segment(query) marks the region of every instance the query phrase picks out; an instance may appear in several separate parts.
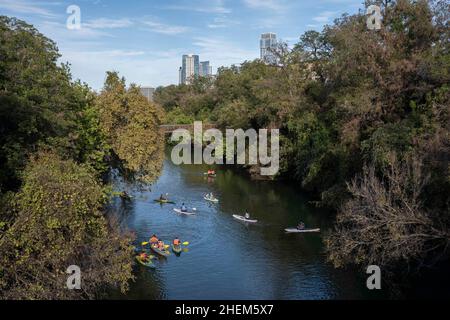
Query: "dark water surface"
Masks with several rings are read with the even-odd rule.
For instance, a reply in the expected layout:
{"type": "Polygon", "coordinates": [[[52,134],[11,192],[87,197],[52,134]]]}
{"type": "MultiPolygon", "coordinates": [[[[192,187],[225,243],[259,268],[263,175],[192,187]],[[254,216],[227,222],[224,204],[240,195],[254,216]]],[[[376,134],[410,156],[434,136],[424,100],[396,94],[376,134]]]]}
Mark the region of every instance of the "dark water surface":
{"type": "Polygon", "coordinates": [[[189,241],[188,251],[178,256],[172,253],[169,257],[156,260],[156,269],[152,270],[139,265],[134,268],[136,279],[126,296],[114,296],[119,298],[136,299],[353,299],[370,298],[372,294],[365,288],[366,275],[354,270],[336,270],[325,260],[321,235],[331,226],[330,214],[314,207],[306,196],[291,186],[278,182],[257,182],[227,167],[217,167],[218,173],[216,178],[206,178],[203,173],[209,168],[201,165],[175,166],[168,157],[165,161],[162,175],[149,192],[135,193],[135,199],[128,203],[117,200],[116,208],[124,224],[136,233],[138,243],[148,240],[153,232],[169,244],[177,235],[183,241],[189,241]],[[301,219],[309,227],[322,227],[322,234],[286,234],[283,228],[295,226],[301,219]],[[249,226],[232,218],[232,214],[242,214],[246,208],[259,223],[249,226]],[[173,207],[179,207],[183,201],[188,207],[197,209],[197,216],[180,216],[173,211],[173,207]],[[153,202],[162,193],[169,193],[170,199],[177,203],[163,205],[153,202]],[[220,201],[217,205],[209,203],[202,198],[207,192],[213,192],[220,201]]]}

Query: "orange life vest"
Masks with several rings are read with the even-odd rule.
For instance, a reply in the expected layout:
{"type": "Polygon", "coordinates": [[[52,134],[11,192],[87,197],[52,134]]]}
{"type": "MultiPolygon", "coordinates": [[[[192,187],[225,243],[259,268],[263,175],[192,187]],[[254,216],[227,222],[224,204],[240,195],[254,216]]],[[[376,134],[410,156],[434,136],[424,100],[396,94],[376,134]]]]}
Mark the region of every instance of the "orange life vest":
{"type": "Polygon", "coordinates": [[[157,243],[159,239],[156,237],[151,237],[150,239],[150,243],[157,243]]]}

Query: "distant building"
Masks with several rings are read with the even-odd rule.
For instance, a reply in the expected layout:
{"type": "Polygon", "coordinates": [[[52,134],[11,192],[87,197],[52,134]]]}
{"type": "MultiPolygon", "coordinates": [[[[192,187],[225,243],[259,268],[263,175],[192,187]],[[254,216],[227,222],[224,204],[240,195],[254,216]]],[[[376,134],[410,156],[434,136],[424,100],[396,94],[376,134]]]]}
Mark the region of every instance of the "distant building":
{"type": "Polygon", "coordinates": [[[200,73],[199,75],[203,77],[207,77],[212,75],[212,68],[209,61],[202,61],[204,62],[200,62],[200,73]]]}
{"type": "Polygon", "coordinates": [[[155,91],[155,88],[151,87],[140,87],[140,90],[141,94],[145,96],[149,102],[152,102],[153,100],[153,95],[155,91]]]}
{"type": "Polygon", "coordinates": [[[183,84],[183,69],[181,66],[179,69],[179,83],[180,85],[183,84]]]}
{"type": "Polygon", "coordinates": [[[191,54],[189,55],[183,55],[182,60],[182,66],[180,72],[180,83],[183,84],[189,84],[192,79],[199,76],[200,74],[200,66],[199,57],[200,56],[191,54]]]}
{"type": "Polygon", "coordinates": [[[276,57],[273,52],[273,50],[275,50],[277,46],[277,37],[275,33],[265,33],[261,35],[260,44],[260,59],[268,63],[276,63],[276,57]]]}

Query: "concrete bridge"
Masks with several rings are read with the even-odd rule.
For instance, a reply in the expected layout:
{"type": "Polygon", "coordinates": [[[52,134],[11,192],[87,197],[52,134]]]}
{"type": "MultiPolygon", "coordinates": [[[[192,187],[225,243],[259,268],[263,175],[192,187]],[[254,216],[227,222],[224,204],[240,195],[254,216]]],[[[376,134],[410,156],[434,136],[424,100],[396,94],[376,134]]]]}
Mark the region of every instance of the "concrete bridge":
{"type": "MultiPolygon", "coordinates": [[[[164,125],[160,125],[160,129],[163,130],[165,134],[170,134],[176,130],[179,129],[184,129],[188,130],[192,132],[194,129],[194,125],[192,124],[168,124],[164,125]]],[[[203,131],[214,128],[217,128],[217,124],[203,123],[202,128],[203,126],[203,131]]]]}

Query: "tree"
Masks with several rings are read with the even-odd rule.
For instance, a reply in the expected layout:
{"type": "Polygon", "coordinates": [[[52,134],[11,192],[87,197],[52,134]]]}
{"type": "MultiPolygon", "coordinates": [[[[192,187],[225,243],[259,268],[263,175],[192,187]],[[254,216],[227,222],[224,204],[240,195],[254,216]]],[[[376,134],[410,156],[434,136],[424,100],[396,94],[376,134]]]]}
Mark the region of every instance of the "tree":
{"type": "MultiPolygon", "coordinates": [[[[0,170],[0,191],[17,190],[21,184],[20,173],[25,166],[30,155],[41,146],[48,146],[59,150],[60,154],[66,154],[71,157],[77,157],[81,160],[89,156],[83,154],[82,146],[86,142],[80,142],[78,130],[86,111],[92,103],[93,95],[86,86],[72,81],[68,65],[59,65],[57,60],[60,56],[55,43],[41,34],[33,27],[17,19],[0,16],[0,170]]],[[[92,145],[92,149],[101,150],[99,140],[96,146],[92,145]]]]}
{"type": "Polygon", "coordinates": [[[163,134],[159,128],[164,116],[162,109],[156,105],[149,102],[140,92],[138,87],[132,84],[128,90],[125,86],[125,78],[120,78],[117,72],[108,72],[103,90],[96,100],[96,106],[101,120],[100,124],[113,154],[118,160],[115,164],[122,172],[126,178],[145,183],[153,182],[160,173],[164,156],[163,134]]]}
{"type": "Polygon", "coordinates": [[[108,188],[103,187],[91,167],[76,164],[73,160],[63,160],[53,152],[42,152],[32,158],[24,172],[24,182],[20,191],[16,194],[8,209],[14,218],[6,221],[6,231],[0,234],[0,297],[8,299],[67,299],[92,298],[100,294],[99,289],[111,286],[118,286],[124,291],[131,276],[131,259],[133,250],[130,244],[131,238],[118,232],[118,227],[109,225],[101,210],[107,199],[108,188]],[[66,285],[67,276],[66,269],[71,265],[80,266],[82,274],[82,290],[67,290],[66,285]]]}
{"type": "Polygon", "coordinates": [[[448,217],[434,215],[432,211],[423,206],[422,198],[424,189],[428,183],[428,177],[422,169],[423,165],[422,160],[416,156],[401,163],[392,155],[389,168],[383,179],[379,179],[376,175],[374,166],[366,167],[361,177],[353,180],[348,186],[349,190],[353,196],[341,209],[337,217],[337,223],[333,232],[327,236],[325,241],[329,258],[337,267],[353,263],[364,266],[374,264],[390,271],[395,271],[397,267],[402,266],[413,267],[422,266],[424,261],[428,260],[428,255],[438,257],[450,246],[450,233],[448,227],[448,217]]]}

